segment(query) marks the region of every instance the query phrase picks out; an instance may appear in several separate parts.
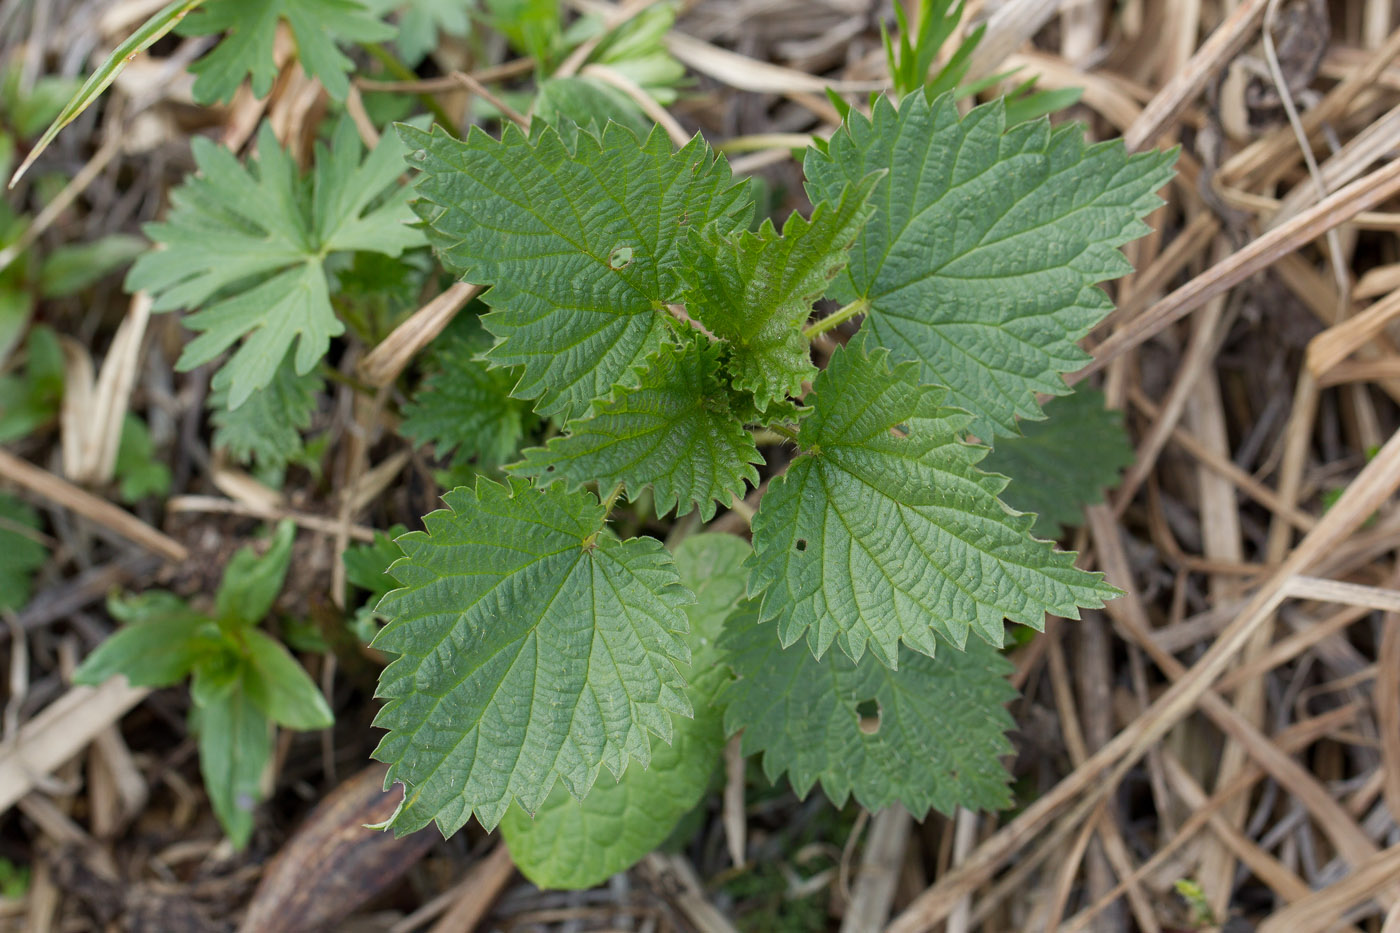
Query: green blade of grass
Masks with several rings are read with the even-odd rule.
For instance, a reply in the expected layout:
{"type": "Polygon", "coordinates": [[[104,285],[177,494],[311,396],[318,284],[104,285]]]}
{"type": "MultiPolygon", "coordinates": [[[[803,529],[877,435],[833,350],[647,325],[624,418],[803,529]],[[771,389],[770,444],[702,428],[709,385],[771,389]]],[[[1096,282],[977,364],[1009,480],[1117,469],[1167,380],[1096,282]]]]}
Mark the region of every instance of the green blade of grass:
{"type": "Polygon", "coordinates": [[[110,55],[86,81],[58,115],[23,161],[8,183],[8,187],[12,188],[64,127],[70,123],[94,102],[110,85],[132,59],[171,31],[190,11],[202,4],[205,0],[173,0],[149,19],[110,55]]]}

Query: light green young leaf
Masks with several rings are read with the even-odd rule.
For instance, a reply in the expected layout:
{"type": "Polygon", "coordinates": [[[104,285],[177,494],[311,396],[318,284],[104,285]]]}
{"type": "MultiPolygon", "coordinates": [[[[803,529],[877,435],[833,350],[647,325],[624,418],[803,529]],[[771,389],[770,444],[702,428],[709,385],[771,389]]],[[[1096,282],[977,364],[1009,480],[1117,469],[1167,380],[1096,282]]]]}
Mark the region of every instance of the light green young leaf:
{"type": "Polygon", "coordinates": [[[439,43],[439,34],[460,38],[467,36],[471,28],[472,0],[369,0],[368,6],[379,17],[398,9],[396,45],[405,64],[415,68],[439,43]]]}
{"type": "Polygon", "coordinates": [[[307,73],[318,78],[333,98],[343,101],[350,87],[346,74],[354,65],[337,47],[337,42],[376,42],[393,38],[395,30],[375,17],[361,0],[208,0],[179,26],[178,33],[190,36],[211,35],[228,32],[214,49],[192,64],[189,70],[198,76],[193,90],[196,101],[203,104],[230,101],[245,76],[251,75],[253,93],[260,98],[267,95],[279,70],[273,54],[278,22],[285,20],[296,43],[298,59],[307,73]]]}
{"type": "Polygon", "coordinates": [[[48,556],[47,550],[36,535],[40,526],[38,514],[24,502],[0,492],[0,610],[19,610],[29,601],[33,574],[44,565],[48,556]]]}
{"type": "Polygon", "coordinates": [[[200,136],[192,144],[199,171],[171,194],[172,208],[165,222],[145,226],[146,235],[165,247],[139,257],[126,278],[127,289],[152,291],[156,312],[191,306],[202,308],[184,321],[201,335],[187,345],[176,367],[185,371],[212,360],[241,340],[242,344],[226,365],[229,408],[238,408],[255,391],[273,383],[281,363],[295,343],[294,363],[297,374],[306,374],[323,359],[331,338],[345,331],[331,307],[324,258],[334,251],[365,250],[395,256],[423,239],[408,223],[412,218],[402,192],[393,189],[401,170],[402,144],[389,135],[361,162],[362,147],[351,120],[340,120],[329,148],[317,145],[314,173],[303,178],[267,123],[259,130],[258,159],[241,166],[231,152],[200,136]]]}
{"type": "Polygon", "coordinates": [[[819,661],[800,644],[784,650],[767,627],[760,625],[756,602],[751,602],[729,619],[722,645],[737,676],[721,693],[726,732],[741,733],[743,754],[762,753],[764,772],[773,781],[786,772],[795,791],[804,797],[816,780],[839,807],[851,796],[872,811],[900,802],[919,820],[932,808],[951,817],[956,807],[993,810],[1010,805],[1009,776],[999,759],[1013,750],[1004,733],[1015,725],[1003,706],[1017,694],[1006,678],[1013,667],[992,647],[974,639],[965,651],[942,650],[935,659],[903,649],[897,671],[868,658],[856,663],[840,652],[829,652],[819,661]]]}
{"type": "Polygon", "coordinates": [[[74,673],[73,681],[78,684],[97,685],[118,674],[125,675],[133,686],[154,688],[169,686],[181,681],[206,659],[232,650],[214,622],[189,607],[172,593],[152,591],[127,600],[109,599],[112,615],[125,623],[123,627],[108,637],[88,656],[74,673]]]}
{"type": "Polygon", "coordinates": [[[236,849],[243,849],[251,834],[254,811],[261,798],[261,776],[272,755],[269,722],[245,692],[238,667],[196,671],[190,694],[196,705],[199,755],[203,782],[216,816],[236,849]]]}
{"type": "Polygon", "coordinates": [[[149,590],[142,593],[123,596],[116,594],[109,595],[106,604],[108,615],[127,626],[172,620],[181,620],[192,623],[204,621],[210,621],[206,615],[189,606],[186,601],[174,593],[163,590],[149,590]]]}
{"type": "Polygon", "coordinates": [[[388,730],[374,756],[390,764],[387,780],[405,784],[406,798],[392,825],[399,831],[413,831],[434,820],[449,835],[475,815],[484,827],[494,828],[514,799],[531,813],[543,803],[558,778],[577,797],[588,793],[603,766],[617,779],[632,757],[645,767],[651,759],[650,733],[669,743],[673,736],[671,714],[692,715],[676,665],[689,660],[683,606],[693,598],[680,584],[673,562],[658,542],[644,537],[620,543],[604,529],[604,509],[592,494],[555,487],[540,492],[515,479],[505,487],[481,478],[475,489],[460,487],[443,497],[449,508],[425,517],[426,530],[398,540],[407,556],[390,570],[403,586],[387,595],[378,608],[390,619],[373,646],[398,656],[382,673],[378,693],[388,700],[374,723],[388,730]]]}
{"type": "Polygon", "coordinates": [[[288,519],[280,522],[265,554],[260,557],[251,547],[240,548],[228,562],[216,598],[216,615],[222,621],[237,622],[256,627],[266,617],[282,588],[289,567],[296,529],[293,522],[288,519]]]}
{"type": "Polygon", "coordinates": [[[1086,145],[1081,126],[1052,129],[1043,121],[1007,128],[1003,103],[992,103],[960,116],[950,95],[930,102],[918,93],[906,96],[897,109],[882,97],[869,119],[853,113],[823,152],[810,149],[804,165],[812,200],[835,198],[845,185],[886,169],[872,199],[880,207],[855,244],[846,274],[837,279],[832,296],[846,303],[860,297],[872,303],[865,330],[899,359],[919,362],[922,381],[949,387],[949,403],[973,413],[972,433],[984,438],[1017,433],[1016,418],[1039,419],[1036,392],[1062,396],[1067,390],[1059,374],[1079,368],[1090,358],[1075,344],[1113,308],[1098,284],[1132,269],[1117,248],[1148,230],[1141,219],[1161,202],[1155,193],[1170,177],[1174,154],[1159,151],[1128,156],[1121,142],[1086,145]]]}
{"type": "Polygon", "coordinates": [[[804,380],[810,380],[816,372],[802,327],[811,313],[813,302],[824,295],[834,277],[845,267],[849,247],[870,215],[869,197],[880,177],[877,173],[847,185],[828,202],[817,203],[809,219],[793,212],[779,234],[769,219],[757,231],[721,236],[712,231],[692,231],[694,251],[683,267],[687,312],[728,345],[729,353],[726,363],[736,388],[751,392],[760,411],[774,401],[799,394],[804,380]]]}
{"type": "Polygon", "coordinates": [[[213,443],[215,447],[225,449],[237,461],[254,466],[261,473],[280,476],[289,464],[300,456],[304,448],[302,433],[310,426],[324,381],[316,371],[297,375],[292,358],[289,353],[277,367],[270,382],[264,387],[253,391],[238,408],[229,408],[231,369],[222,369],[212,378],[209,405],[214,426],[213,443]]]}
{"type": "Polygon", "coordinates": [[[404,410],[400,431],[417,445],[434,444],[437,456],[452,454],[454,465],[475,462],[483,469],[493,469],[515,458],[527,427],[536,423],[527,403],[510,396],[516,378],[511,369],[493,368],[479,357],[490,345],[490,336],[478,328],[475,333],[464,334],[447,333],[435,341],[432,370],[404,410]]]}
{"type": "Polygon", "coordinates": [[[659,516],[673,510],[682,516],[698,505],[703,520],[712,518],[718,502],[727,504],[733,495],[743,496],[746,481],[756,486],[760,477],[753,465],[764,462],[735,408],[731,392],[721,375],[720,346],[685,338],[682,344],[665,343],[634,385],[619,386],[610,398],[597,404],[591,417],[568,422],[565,435],[552,439],[546,447],[526,450],[523,461],[511,471],[535,477],[542,485],[565,478],[572,489],[595,479],[604,490],[622,482],[631,501],[649,484],[654,488],[654,505],[659,516]]]}
{"type": "Polygon", "coordinates": [[[1007,481],[976,468],[987,450],[964,443],[969,416],[943,405],[943,389],[919,385],[913,362],[890,369],[887,350],[848,346],[836,352],[813,386],[812,409],[798,433],[801,452],[784,475],[772,482],[753,524],[754,554],[749,592],[762,594],[762,620],[778,620],[778,638],[788,647],[805,634],[812,653],[821,658],[833,641],[857,662],[867,647],[888,667],[898,664],[897,643],[933,657],[936,637],[962,649],[971,630],[995,647],[1002,645],[1005,618],[1041,629],[1046,612],[1078,619],[1078,607],[1097,607],[1118,593],[1100,578],[1073,567],[1073,555],[1029,536],[1033,517],[1008,510],[997,498],[1007,481]]]}
{"type": "Polygon", "coordinates": [[[568,38],[580,42],[602,35],[602,39],[589,56],[588,61],[606,66],[629,79],[662,106],[669,106],[678,99],[678,88],[686,79],[686,69],[667,49],[667,37],[674,25],[679,4],[673,0],[650,4],[608,31],[609,25],[599,16],[583,16],[570,27],[568,38]]]}
{"type": "Polygon", "coordinates": [[[697,594],[697,602],[685,608],[691,627],[686,639],[693,661],[680,669],[692,682],[686,691],[696,712],[694,720],[676,719],[672,744],[655,748],[649,768],[632,762],[617,784],[601,778],[587,798],[579,802],[558,785],[532,818],[518,806],[512,806],[500,824],[515,865],[541,888],[585,889],[632,865],[666,839],[676,824],[701,798],[717,765],[724,740],[719,707],[714,704],[716,691],[729,678],[718,657],[717,644],[725,619],[743,596],[747,574],[741,566],[750,549],[744,541],[731,535],[701,534],[687,537],[676,550],[676,565],[683,583],[697,594]]]}
{"type": "Polygon", "coordinates": [[[128,412],[124,420],[115,463],[115,471],[119,481],[119,493],[123,501],[133,503],[151,495],[165,495],[169,490],[172,479],[171,471],[167,465],[158,459],[146,423],[133,413],[128,412]]]}
{"type": "Polygon", "coordinates": [[[8,278],[0,274],[0,368],[4,367],[14,349],[17,347],[29,324],[34,308],[35,302],[18,275],[8,278]]]}
{"type": "Polygon", "coordinates": [[[640,110],[633,99],[614,86],[589,76],[570,75],[559,77],[551,77],[540,81],[534,103],[534,118],[555,125],[568,121],[595,132],[612,120],[640,135],[645,135],[653,124],[640,110]]]}
{"type": "Polygon", "coordinates": [[[436,129],[431,134],[401,125],[400,132],[421,175],[414,208],[428,225],[428,237],[445,266],[468,281],[492,285],[483,299],[496,310],[482,320],[499,341],[487,356],[494,363],[524,367],[514,395],[538,399],[537,411],[563,419],[579,417],[652,354],[671,330],[667,305],[681,299],[680,265],[689,229],[713,226],[722,234],[746,227],[753,207],[744,186],[735,184],[725,162],[715,157],[699,136],[677,153],[659,127],[644,142],[620,125],[608,124],[600,138],[569,127],[567,143],[558,130],[540,125],[529,137],[510,124],[499,142],[474,127],[464,142],[436,129]]]}
{"type": "Polygon", "coordinates": [[[1120,471],[1133,463],[1134,451],[1123,429],[1121,413],[1106,408],[1103,393],[1094,389],[1081,389],[1070,396],[1054,399],[1044,407],[1046,420],[1022,424],[1024,435],[1001,438],[981,465],[985,471],[1009,476],[1011,482],[1001,496],[1012,508],[1038,515],[1031,531],[1041,538],[1056,539],[1062,536],[1065,526],[1081,524],[1084,507],[1103,501],[1103,490],[1117,484],[1120,471]]]}
{"type": "Polygon", "coordinates": [[[240,633],[246,664],[243,683],[247,697],[267,718],[288,728],[300,730],[326,729],[334,723],[334,717],[323,695],[300,664],[282,644],[255,628],[247,628],[240,633]]]}
{"type": "Polygon", "coordinates": [[[147,243],[140,237],[127,234],[114,234],[89,242],[61,246],[45,254],[40,270],[39,289],[44,297],[61,297],[75,294],[129,264],[147,248],[147,243]]]}
{"type": "Polygon", "coordinates": [[[347,624],[353,634],[365,644],[372,641],[383,618],[376,608],[382,597],[397,585],[387,569],[404,554],[395,539],[406,533],[407,529],[401,525],[393,525],[388,532],[376,532],[372,543],[352,546],[346,549],[342,557],[348,584],[369,593],[347,624]]]}
{"type": "Polygon", "coordinates": [[[368,544],[354,545],[346,549],[342,556],[348,583],[370,593],[370,603],[376,602],[397,585],[393,578],[388,572],[390,566],[405,555],[395,540],[408,532],[403,525],[393,525],[388,532],[375,532],[373,541],[368,544]]]}
{"type": "Polygon", "coordinates": [[[64,389],[64,363],[61,347],[53,330],[44,326],[33,326],[26,341],[26,364],[22,374],[0,375],[0,443],[23,437],[56,418],[64,389]]]}
{"type": "Polygon", "coordinates": [[[562,13],[559,0],[484,0],[490,26],[506,37],[515,49],[535,59],[538,68],[545,71],[552,70],[553,54],[559,44],[562,21],[562,13]]]}

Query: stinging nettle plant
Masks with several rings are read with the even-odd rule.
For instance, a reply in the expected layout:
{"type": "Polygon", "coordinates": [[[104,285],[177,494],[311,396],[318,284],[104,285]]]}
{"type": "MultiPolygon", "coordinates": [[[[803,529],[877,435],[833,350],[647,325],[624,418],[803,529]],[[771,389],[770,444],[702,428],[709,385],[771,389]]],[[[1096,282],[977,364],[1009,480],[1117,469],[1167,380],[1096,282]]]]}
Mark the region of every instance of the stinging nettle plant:
{"type": "MultiPolygon", "coordinates": [[[[1006,478],[980,469],[988,444],[1021,442],[1018,419],[1043,419],[1036,394],[1066,395],[1060,376],[1088,360],[1077,343],[1112,307],[1099,285],[1131,269],[1117,248],[1140,234],[1171,172],[1172,153],[1127,154],[1121,143],[1087,144],[1081,127],[1010,121],[1001,101],[960,113],[952,96],[916,92],[855,114],[803,163],[813,211],[752,229],[753,198],[699,137],[676,151],[659,130],[642,139],[620,125],[506,127],[501,139],[400,127],[409,164],[418,169],[413,206],[440,261],[461,279],[489,286],[483,325],[495,339],[483,360],[514,378],[512,393],[561,426],[558,434],[507,468],[507,480],[454,489],[402,546],[375,645],[393,658],[380,679],[382,741],[375,754],[407,791],[393,828],[502,826],[526,874],[559,887],[588,885],[645,854],[702,795],[727,734],[803,795],[818,781],[838,804],[852,795],[870,809],[901,802],[914,814],[1007,805],[1007,664],[1000,655],[1007,620],[1040,629],[1046,613],[1074,618],[1117,592],[1032,531],[1036,518],[1002,502],[1006,478]],[[621,538],[607,522],[617,501],[647,496],[658,514],[708,518],[760,481],[761,446],[778,437],[790,462],[770,483],[752,520],[752,547],[734,536],[693,535],[672,552],[650,537],[621,538]],[[811,338],[863,315],[859,333],[817,369],[811,338]],[[820,298],[837,300],[842,310],[811,321],[820,298]]],[[[1022,458],[1053,447],[1052,431],[1026,440],[1022,458]]],[[[1094,413],[1076,404],[1073,418],[1094,423],[1094,413]]]]}

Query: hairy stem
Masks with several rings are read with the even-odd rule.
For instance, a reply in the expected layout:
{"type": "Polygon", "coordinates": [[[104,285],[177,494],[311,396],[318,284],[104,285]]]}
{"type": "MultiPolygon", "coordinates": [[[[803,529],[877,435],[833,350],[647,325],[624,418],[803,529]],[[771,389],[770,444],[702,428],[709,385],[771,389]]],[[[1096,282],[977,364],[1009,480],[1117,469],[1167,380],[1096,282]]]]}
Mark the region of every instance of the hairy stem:
{"type": "Polygon", "coordinates": [[[870,302],[868,298],[861,297],[839,309],[834,313],[811,324],[804,331],[804,336],[810,339],[835,328],[848,320],[869,310],[870,302]]]}

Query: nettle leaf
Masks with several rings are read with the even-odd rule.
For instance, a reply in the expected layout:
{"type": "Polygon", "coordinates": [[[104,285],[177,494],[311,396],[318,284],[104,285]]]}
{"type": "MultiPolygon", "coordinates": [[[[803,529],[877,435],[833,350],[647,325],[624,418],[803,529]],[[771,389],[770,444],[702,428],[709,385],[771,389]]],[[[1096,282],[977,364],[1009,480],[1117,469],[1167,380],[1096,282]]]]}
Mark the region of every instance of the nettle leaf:
{"type": "Polygon", "coordinates": [[[691,630],[685,638],[693,660],[679,669],[691,682],[686,692],[695,710],[695,719],[676,719],[672,743],[655,747],[649,767],[632,762],[616,784],[601,778],[587,798],[579,802],[558,785],[531,819],[518,805],[510,808],[500,825],[516,866],[536,884],[547,888],[584,889],[628,868],[666,839],[680,819],[700,801],[718,764],[724,741],[720,709],[715,703],[716,692],[729,679],[717,652],[724,621],[743,596],[747,574],[742,565],[750,547],[733,535],[701,534],[687,537],[674,552],[681,582],[696,593],[697,602],[685,608],[691,630]]]}
{"type": "Polygon", "coordinates": [[[1081,389],[1071,395],[1049,401],[1044,410],[1046,420],[1022,424],[1024,435],[1001,438],[981,465],[984,470],[1009,476],[1011,482],[1001,496],[1013,508],[1038,515],[1031,531],[1039,537],[1061,538],[1065,527],[1082,523],[1084,507],[1103,502],[1103,490],[1117,485],[1120,471],[1133,463],[1134,451],[1123,428],[1121,413],[1106,408],[1103,393],[1094,389],[1081,389]]]}
{"type": "Polygon", "coordinates": [[[448,507],[425,517],[426,530],[399,538],[406,557],[390,569],[403,586],[385,596],[378,609],[390,619],[373,646],[398,656],[382,673],[378,693],[388,700],[374,722],[387,730],[374,756],[390,764],[387,780],[405,784],[405,800],[392,825],[409,832],[435,820],[445,835],[454,832],[474,816],[492,829],[515,799],[530,813],[542,805],[558,778],[575,797],[587,794],[603,766],[617,778],[631,757],[645,767],[651,758],[650,732],[668,743],[673,737],[671,714],[693,715],[677,665],[689,661],[683,606],[692,600],[660,542],[647,538],[618,541],[604,529],[605,510],[594,495],[555,487],[539,492],[514,479],[505,487],[481,478],[475,488],[457,488],[443,497],[448,507]]]}
{"type": "Polygon", "coordinates": [[[849,247],[870,215],[869,197],[880,177],[876,173],[846,186],[834,196],[834,203],[818,202],[809,220],[796,213],[789,216],[780,236],[770,219],[757,230],[721,235],[713,228],[691,232],[695,250],[683,270],[687,282],[684,297],[688,313],[729,346],[727,364],[735,388],[751,392],[760,411],[775,401],[800,394],[802,383],[817,373],[810,357],[809,341],[801,330],[816,300],[825,294],[832,280],[845,266],[849,247]]]}
{"type": "Polygon", "coordinates": [[[798,796],[805,796],[816,780],[839,807],[850,795],[871,811],[900,802],[918,819],[932,807],[951,817],[956,807],[993,810],[1010,805],[1009,775],[998,758],[1014,751],[1004,734],[1015,725],[1003,705],[1017,695],[1006,677],[1013,668],[994,648],[975,640],[964,651],[944,650],[935,658],[904,650],[897,671],[868,658],[857,662],[836,651],[816,660],[804,646],[783,647],[759,621],[758,603],[751,601],[728,621],[721,645],[738,677],[721,694],[727,734],[742,732],[742,751],[747,755],[761,752],[764,772],[774,782],[785,772],[798,796]]]}
{"type": "Polygon", "coordinates": [[[1100,578],[1073,567],[1074,556],[1029,536],[1033,517],[1008,510],[997,498],[1007,481],[976,468],[987,450],[963,442],[970,416],[942,404],[948,393],[938,387],[918,385],[916,364],[906,362],[890,370],[888,350],[849,346],[836,352],[813,386],[812,411],[800,425],[801,454],[770,487],[752,525],[755,550],[749,592],[762,594],[762,620],[778,620],[778,636],[786,647],[805,634],[812,652],[820,658],[835,639],[844,653],[859,661],[867,646],[888,667],[898,664],[898,642],[933,657],[936,636],[962,649],[971,630],[996,647],[1002,644],[1005,618],[1041,629],[1045,612],[1078,619],[1078,607],[1098,607],[1118,593],[1100,578]]]}
{"type": "Polygon", "coordinates": [[[845,303],[862,297],[871,303],[865,330],[899,359],[918,361],[923,381],[949,387],[949,403],[973,413],[972,432],[983,438],[1017,433],[1016,418],[1040,419],[1035,393],[1063,395],[1067,390],[1059,374],[1077,369],[1090,358],[1076,343],[1114,307],[1098,284],[1132,270],[1117,248],[1148,231],[1141,219],[1161,203],[1155,192],[1170,178],[1175,154],[1159,151],[1128,156],[1120,140],[1088,146],[1081,126],[1050,127],[1045,120],[1007,128],[1003,103],[997,101],[960,116],[950,95],[931,102],[918,93],[906,96],[897,109],[884,97],[876,102],[871,119],[853,113],[823,152],[810,149],[803,166],[812,200],[835,198],[845,185],[887,169],[872,198],[878,209],[853,247],[847,273],[836,281],[832,296],[845,303]]]}
{"type": "Polygon", "coordinates": [[[608,400],[598,403],[591,417],[569,422],[566,435],[552,439],[546,447],[526,450],[523,462],[511,468],[515,472],[536,477],[543,484],[566,478],[572,488],[595,479],[604,490],[622,482],[632,500],[648,485],[653,485],[658,516],[675,509],[682,516],[698,505],[704,521],[713,517],[717,501],[727,505],[732,495],[742,496],[746,482],[757,486],[760,478],[754,464],[765,463],[735,408],[731,392],[721,375],[720,347],[698,337],[679,344],[664,344],[634,385],[619,386],[608,400]]]}
{"type": "Polygon", "coordinates": [[[48,553],[38,534],[40,523],[38,514],[19,499],[0,493],[0,610],[17,610],[28,602],[32,586],[32,575],[47,562],[48,553]]]}
{"type": "Polygon", "coordinates": [[[417,445],[434,444],[436,456],[452,454],[453,462],[460,465],[474,460],[482,468],[495,468],[515,457],[528,426],[535,426],[527,404],[510,396],[516,377],[510,368],[493,368],[479,357],[491,344],[485,332],[465,336],[450,332],[435,342],[432,370],[404,410],[400,431],[417,445]]]}
{"type": "Polygon", "coordinates": [[[271,384],[293,344],[295,373],[305,375],[323,359],[331,338],[345,331],[331,305],[324,261],[331,252],[365,250],[396,256],[422,240],[396,182],[402,170],[402,145],[389,135],[361,162],[362,146],[349,118],[338,123],[329,148],[318,143],[314,171],[304,178],[267,123],[258,132],[258,157],[241,166],[232,152],[198,136],[191,145],[199,171],[171,194],[172,208],[166,221],[145,226],[146,235],[164,247],[139,257],[126,278],[127,289],[152,291],[155,311],[201,307],[184,322],[201,335],[187,345],[176,367],[186,371],[212,360],[241,340],[242,344],[226,365],[229,408],[241,406],[255,391],[271,384]]]}
{"type": "Polygon", "coordinates": [[[302,434],[311,424],[325,380],[315,371],[299,376],[290,353],[282,361],[265,387],[252,391],[244,402],[236,408],[228,407],[233,372],[228,368],[221,369],[212,379],[209,405],[214,426],[213,445],[225,450],[238,462],[254,465],[259,472],[281,475],[289,463],[300,457],[304,448],[302,434]]]}
{"type": "Polygon", "coordinates": [[[188,67],[197,77],[192,94],[201,105],[231,100],[245,76],[251,75],[254,96],[266,97],[279,71],[273,54],[278,23],[285,20],[296,43],[298,59],[308,73],[318,78],[335,100],[344,100],[350,87],[346,74],[354,63],[337,48],[337,42],[376,42],[393,38],[397,30],[379,20],[361,0],[208,0],[182,21],[177,31],[182,35],[197,36],[228,33],[211,51],[188,67]]]}
{"type": "Polygon", "coordinates": [[[482,299],[494,309],[482,322],[499,341],[487,356],[494,364],[523,366],[514,395],[537,399],[537,411],[563,420],[580,417],[654,353],[671,330],[667,304],[680,301],[682,260],[689,229],[713,226],[722,234],[747,227],[753,206],[746,187],[735,183],[723,159],[717,159],[699,136],[677,152],[659,127],[643,141],[619,125],[609,124],[598,138],[571,125],[564,132],[539,124],[529,137],[510,124],[499,141],[476,128],[462,141],[437,128],[431,133],[401,126],[399,131],[423,175],[415,185],[420,198],[414,205],[443,264],[465,280],[492,286],[482,299]]]}

